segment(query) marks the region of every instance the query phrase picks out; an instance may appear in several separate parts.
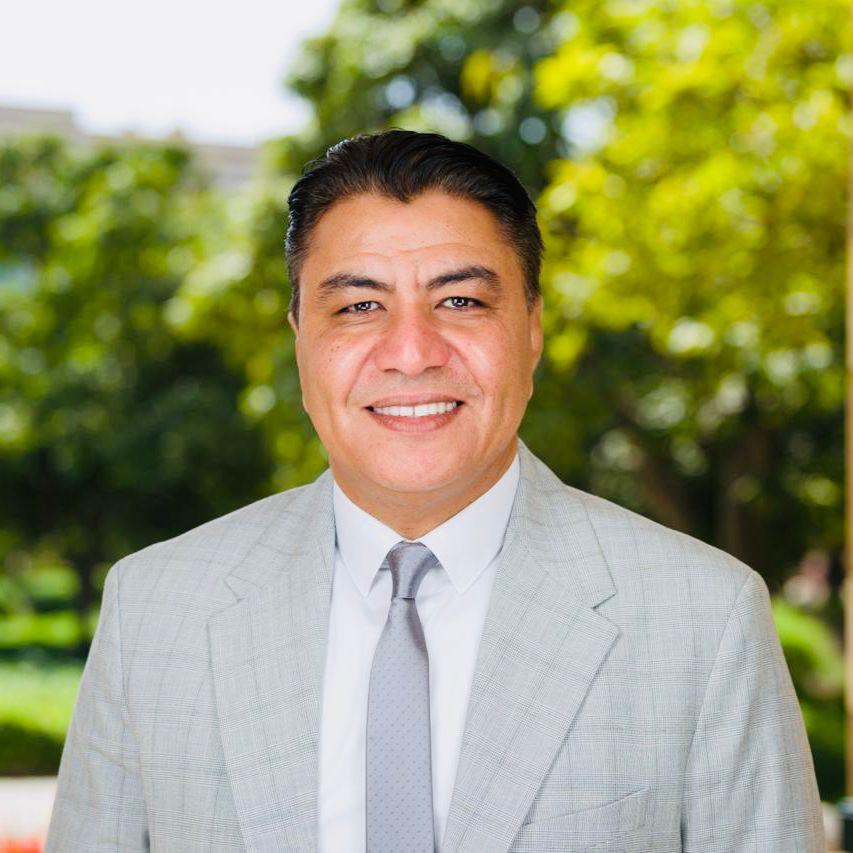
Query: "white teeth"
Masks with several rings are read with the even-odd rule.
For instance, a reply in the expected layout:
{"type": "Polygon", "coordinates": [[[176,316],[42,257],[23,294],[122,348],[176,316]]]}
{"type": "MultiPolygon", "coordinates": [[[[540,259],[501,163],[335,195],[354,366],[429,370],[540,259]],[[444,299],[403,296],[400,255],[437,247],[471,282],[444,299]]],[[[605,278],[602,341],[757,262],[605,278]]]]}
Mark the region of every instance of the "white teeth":
{"type": "Polygon", "coordinates": [[[419,417],[445,413],[451,411],[457,407],[458,403],[454,402],[446,402],[422,404],[414,406],[402,406],[374,407],[374,412],[386,415],[410,417],[419,417]]]}

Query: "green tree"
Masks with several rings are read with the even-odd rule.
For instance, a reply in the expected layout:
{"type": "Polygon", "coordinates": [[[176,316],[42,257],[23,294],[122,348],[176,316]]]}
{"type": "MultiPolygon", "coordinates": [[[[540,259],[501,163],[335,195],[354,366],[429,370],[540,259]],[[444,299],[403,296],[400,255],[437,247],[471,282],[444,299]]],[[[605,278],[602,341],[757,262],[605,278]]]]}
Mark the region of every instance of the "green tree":
{"type": "Polygon", "coordinates": [[[227,368],[213,344],[179,341],[166,318],[165,306],[197,260],[200,230],[220,217],[185,151],[167,146],[114,147],[89,154],[72,152],[56,140],[38,137],[4,143],[0,149],[0,521],[6,558],[11,551],[46,552],[71,563],[81,577],[81,616],[97,601],[93,573],[124,554],[223,513],[264,493],[269,465],[260,436],[235,406],[243,376],[227,368]]]}
{"type": "Polygon", "coordinates": [[[303,133],[282,142],[279,149],[282,170],[297,173],[304,162],[344,137],[389,126],[434,131],[477,145],[510,165],[535,196],[545,184],[544,163],[568,150],[552,112],[535,101],[533,70],[541,59],[558,50],[566,36],[565,20],[554,15],[550,2],[539,0],[526,4],[502,0],[342,0],[338,16],[326,34],[306,40],[286,79],[286,86],[309,101],[314,113],[303,133]]]}
{"type": "Polygon", "coordinates": [[[778,2],[574,3],[561,14],[570,16],[572,36],[536,68],[536,97],[543,108],[562,112],[573,156],[548,163],[549,184],[539,201],[550,252],[544,277],[548,302],[549,369],[529,426],[536,441],[544,446],[555,423],[539,418],[556,408],[570,425],[556,459],[577,478],[585,470],[592,486],[743,558],[777,586],[808,546],[841,549],[844,256],[849,84],[853,78],[847,4],[834,0],[801,4],[778,2]]]}

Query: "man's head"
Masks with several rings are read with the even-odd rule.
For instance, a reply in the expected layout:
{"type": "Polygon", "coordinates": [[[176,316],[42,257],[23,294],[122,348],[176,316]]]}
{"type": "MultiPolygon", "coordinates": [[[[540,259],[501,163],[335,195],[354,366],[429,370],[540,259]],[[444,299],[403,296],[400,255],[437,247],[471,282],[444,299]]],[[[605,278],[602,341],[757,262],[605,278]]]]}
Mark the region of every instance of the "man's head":
{"type": "Polygon", "coordinates": [[[449,502],[463,506],[491,485],[506,468],[514,452],[516,432],[532,392],[532,375],[542,350],[541,305],[538,282],[542,245],[533,202],[510,170],[470,146],[433,134],[393,130],[344,140],[308,166],[289,196],[290,216],[286,247],[293,294],[289,319],[295,333],[303,403],[327,451],[336,480],[352,499],[375,508],[384,502],[402,507],[410,497],[423,504],[449,502]],[[448,412],[422,407],[437,401],[460,404],[448,412]],[[419,405],[413,412],[390,407],[419,405]]]}

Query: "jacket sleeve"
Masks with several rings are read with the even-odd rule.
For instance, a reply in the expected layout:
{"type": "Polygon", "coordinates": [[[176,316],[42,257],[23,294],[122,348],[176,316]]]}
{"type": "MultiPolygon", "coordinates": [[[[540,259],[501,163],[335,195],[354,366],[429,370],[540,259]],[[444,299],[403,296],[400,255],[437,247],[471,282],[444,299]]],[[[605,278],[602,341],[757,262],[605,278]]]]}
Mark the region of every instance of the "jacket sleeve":
{"type": "Polygon", "coordinates": [[[124,692],[120,631],[119,580],[120,562],[111,567],[106,577],[98,624],[83,672],[59,767],[56,794],[44,853],[135,853],[149,850],[146,810],[139,765],[139,750],[128,716],[124,692]]]}
{"type": "Polygon", "coordinates": [[[821,806],[812,758],[799,705],[773,620],[768,589],[762,577],[752,569],[739,592],[725,627],[706,688],[688,758],[684,782],[681,830],[684,853],[746,853],[750,851],[826,853],[821,806]]]}

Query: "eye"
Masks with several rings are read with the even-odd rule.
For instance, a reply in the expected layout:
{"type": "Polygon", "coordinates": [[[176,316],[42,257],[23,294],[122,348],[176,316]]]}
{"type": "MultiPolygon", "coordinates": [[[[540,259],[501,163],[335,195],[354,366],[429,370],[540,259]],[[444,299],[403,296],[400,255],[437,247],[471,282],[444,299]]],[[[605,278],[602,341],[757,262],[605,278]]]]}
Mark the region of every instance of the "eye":
{"type": "Polygon", "coordinates": [[[483,303],[476,299],[471,297],[457,296],[452,296],[442,301],[455,303],[451,306],[457,309],[462,309],[470,307],[477,307],[482,305],[483,303]]]}
{"type": "Polygon", "coordinates": [[[378,302],[372,301],[366,301],[358,302],[341,309],[338,313],[346,314],[359,313],[368,313],[366,306],[374,305],[378,305],[378,302]]]}

